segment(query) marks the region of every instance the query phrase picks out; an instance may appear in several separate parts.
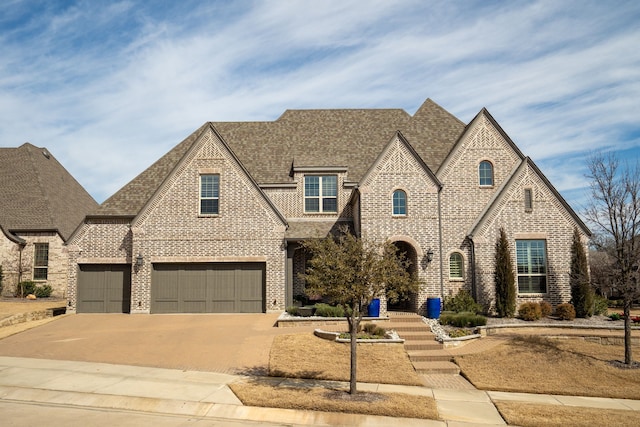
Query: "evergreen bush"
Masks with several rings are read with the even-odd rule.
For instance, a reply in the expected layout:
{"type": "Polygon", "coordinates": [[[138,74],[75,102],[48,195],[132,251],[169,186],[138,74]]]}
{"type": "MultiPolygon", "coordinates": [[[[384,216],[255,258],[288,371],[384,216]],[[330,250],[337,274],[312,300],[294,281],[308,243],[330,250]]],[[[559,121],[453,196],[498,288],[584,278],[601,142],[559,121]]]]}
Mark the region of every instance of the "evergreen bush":
{"type": "Polygon", "coordinates": [[[464,312],[470,312],[476,314],[482,311],[481,305],[477,303],[469,293],[469,292],[461,288],[455,296],[448,297],[444,297],[443,305],[444,311],[452,311],[457,313],[464,312]]]}
{"type": "Polygon", "coordinates": [[[460,328],[482,326],[486,325],[487,321],[486,317],[469,312],[463,312],[459,313],[442,313],[439,320],[442,325],[450,325],[456,327],[462,327],[460,328]]]}
{"type": "Polygon", "coordinates": [[[594,292],[591,286],[589,278],[587,257],[577,228],[574,229],[571,251],[570,280],[572,303],[575,309],[576,316],[583,318],[592,316],[594,311],[594,292]]]}
{"type": "Polygon", "coordinates": [[[32,281],[24,281],[19,283],[16,287],[15,296],[18,297],[25,297],[30,294],[35,294],[36,287],[36,283],[32,281]]]}
{"type": "Polygon", "coordinates": [[[45,298],[50,297],[50,296],[52,292],[52,288],[49,284],[45,284],[41,286],[36,286],[35,290],[34,291],[34,295],[38,298],[45,298]]]}
{"type": "Polygon", "coordinates": [[[605,315],[605,317],[608,313],[608,310],[609,302],[607,298],[597,295],[594,298],[594,315],[605,315]]]}
{"type": "Polygon", "coordinates": [[[506,232],[501,228],[499,237],[496,243],[495,260],[495,271],[494,275],[496,299],[496,312],[499,317],[514,317],[516,309],[516,289],[514,271],[506,232]]]}

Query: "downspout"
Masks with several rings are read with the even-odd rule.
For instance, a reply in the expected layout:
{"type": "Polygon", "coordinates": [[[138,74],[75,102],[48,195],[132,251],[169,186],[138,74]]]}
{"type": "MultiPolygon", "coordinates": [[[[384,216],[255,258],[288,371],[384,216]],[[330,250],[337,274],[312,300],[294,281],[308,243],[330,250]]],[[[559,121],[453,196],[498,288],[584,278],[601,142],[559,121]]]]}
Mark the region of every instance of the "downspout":
{"type": "Polygon", "coordinates": [[[443,266],[443,239],[442,226],[441,197],[441,193],[442,187],[440,187],[438,191],[438,219],[439,241],[439,247],[440,269],[440,297],[444,299],[444,289],[443,266]]]}
{"type": "Polygon", "coordinates": [[[470,258],[471,278],[471,282],[472,296],[477,303],[478,300],[476,285],[476,277],[475,254],[475,246],[472,235],[468,235],[467,237],[470,243],[470,258]]]}

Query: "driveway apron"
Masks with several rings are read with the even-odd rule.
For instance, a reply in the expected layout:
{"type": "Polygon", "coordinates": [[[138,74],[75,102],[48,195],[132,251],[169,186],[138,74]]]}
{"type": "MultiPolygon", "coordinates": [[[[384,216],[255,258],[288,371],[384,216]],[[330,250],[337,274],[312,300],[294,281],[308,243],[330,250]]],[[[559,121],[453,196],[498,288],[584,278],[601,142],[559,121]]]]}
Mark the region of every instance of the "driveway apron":
{"type": "Polygon", "coordinates": [[[0,356],[82,361],[216,372],[235,374],[265,374],[268,368],[269,352],[274,336],[283,334],[312,332],[313,328],[274,328],[278,314],[264,314],[224,314],[202,315],[184,314],[168,315],[80,314],[70,315],[39,327],[0,340],[0,356]]]}

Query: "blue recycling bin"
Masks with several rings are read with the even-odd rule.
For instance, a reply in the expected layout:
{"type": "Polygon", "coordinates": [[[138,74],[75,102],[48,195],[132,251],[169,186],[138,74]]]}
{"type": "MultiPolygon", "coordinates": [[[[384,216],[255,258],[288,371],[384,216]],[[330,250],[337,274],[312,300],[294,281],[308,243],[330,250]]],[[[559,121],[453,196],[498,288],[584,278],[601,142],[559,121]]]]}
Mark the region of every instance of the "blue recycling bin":
{"type": "Polygon", "coordinates": [[[379,317],[380,315],[380,299],[377,299],[377,298],[372,300],[370,304],[368,306],[368,317],[379,317]]]}
{"type": "Polygon", "coordinates": [[[441,299],[439,298],[428,298],[427,301],[427,317],[431,319],[437,319],[440,317],[441,307],[441,299]]]}

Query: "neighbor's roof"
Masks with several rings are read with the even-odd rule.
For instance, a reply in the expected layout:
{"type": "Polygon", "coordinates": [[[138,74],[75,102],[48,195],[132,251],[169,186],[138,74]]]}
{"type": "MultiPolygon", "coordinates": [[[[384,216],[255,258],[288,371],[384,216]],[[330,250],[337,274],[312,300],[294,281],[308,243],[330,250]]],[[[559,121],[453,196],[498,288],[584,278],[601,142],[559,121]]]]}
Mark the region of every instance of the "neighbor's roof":
{"type": "MultiPolygon", "coordinates": [[[[347,167],[348,181],[355,182],[359,181],[397,131],[401,131],[411,145],[430,168],[435,172],[466,127],[466,125],[428,98],[413,116],[400,109],[287,110],[277,120],[270,122],[215,122],[211,123],[258,184],[291,183],[291,167],[347,167]]],[[[94,215],[136,216],[206,128],[206,123],[103,203],[94,215]]]]}
{"type": "Polygon", "coordinates": [[[89,211],[95,210],[98,205],[87,192],[49,152],[46,148],[38,148],[28,142],[17,148],[0,148],[0,226],[10,233],[20,231],[57,230],[65,241],[68,238],[89,211]]]}

